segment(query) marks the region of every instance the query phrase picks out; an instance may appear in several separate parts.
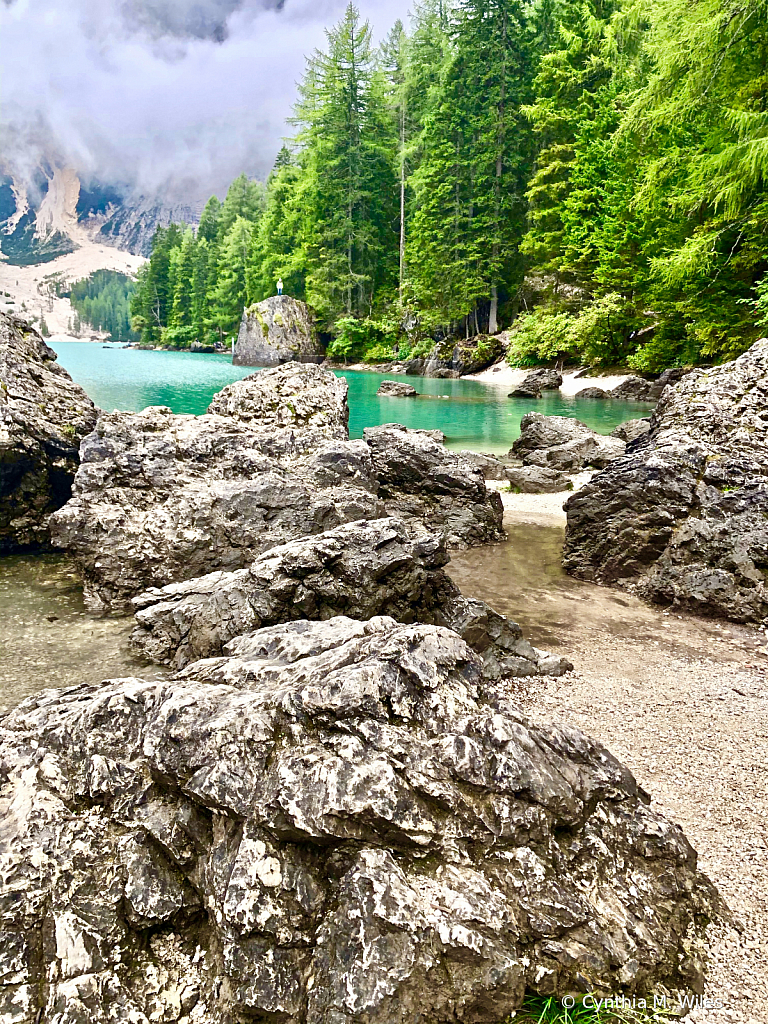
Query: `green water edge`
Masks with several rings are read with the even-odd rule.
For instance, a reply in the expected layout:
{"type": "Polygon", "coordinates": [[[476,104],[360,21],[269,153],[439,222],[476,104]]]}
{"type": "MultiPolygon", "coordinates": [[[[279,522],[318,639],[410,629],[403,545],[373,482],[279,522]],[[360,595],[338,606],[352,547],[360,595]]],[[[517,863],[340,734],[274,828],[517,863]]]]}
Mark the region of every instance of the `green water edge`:
{"type": "MultiPolygon", "coordinates": [[[[446,435],[446,447],[455,450],[467,449],[500,455],[506,453],[520,432],[520,420],[527,411],[538,411],[548,415],[576,416],[597,432],[607,434],[623,421],[647,414],[651,406],[645,403],[610,400],[589,400],[563,396],[558,392],[546,392],[541,399],[509,399],[509,387],[460,379],[440,379],[347,370],[332,371],[349,382],[350,437],[362,438],[363,428],[396,421],[410,428],[439,429],[446,435]],[[375,395],[382,380],[399,378],[409,381],[421,395],[417,398],[388,398],[375,395]]],[[[53,346],[61,364],[99,407],[106,410],[138,411],[150,405],[165,405],[176,413],[203,414],[215,393],[233,381],[257,372],[257,368],[233,366],[229,355],[140,350],[96,343],[54,342],[53,346]]]]}

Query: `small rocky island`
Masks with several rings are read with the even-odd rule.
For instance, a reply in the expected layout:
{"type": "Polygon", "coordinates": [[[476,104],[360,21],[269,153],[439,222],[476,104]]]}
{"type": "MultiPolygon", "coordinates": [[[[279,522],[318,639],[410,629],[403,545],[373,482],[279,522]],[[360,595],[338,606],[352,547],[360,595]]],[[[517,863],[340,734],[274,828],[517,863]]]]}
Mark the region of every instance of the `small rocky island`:
{"type": "MultiPolygon", "coordinates": [[[[445,1020],[497,1024],[519,1008],[526,993],[561,996],[574,991],[649,996],[702,991],[706,926],[727,911],[682,831],[651,806],[649,796],[610,751],[572,726],[531,720],[514,699],[516,680],[565,676],[572,663],[531,645],[517,624],[484,602],[465,597],[446,571],[452,552],[498,541],[503,535],[501,499],[485,482],[501,471],[546,490],[546,480],[588,469],[593,479],[570,499],[567,559],[573,569],[607,575],[619,549],[632,561],[627,529],[649,539],[637,560],[664,600],[686,601],[705,558],[714,566],[707,594],[727,593],[737,616],[761,614],[764,523],[766,341],[732,363],[669,384],[653,417],[606,439],[575,420],[530,413],[507,461],[448,451],[432,433],[389,424],[348,439],[347,381],[318,366],[290,361],[225,387],[202,417],[176,415],[166,408],[96,415],[28,326],[4,320],[0,356],[18,378],[45,388],[54,408],[72,402],[76,438],[68,448],[71,495],[56,490],[54,474],[36,470],[30,478],[38,541],[67,551],[77,564],[92,613],[134,615],[133,646],[147,664],[135,677],[40,692],[0,719],[0,843],[4,899],[0,900],[0,1019],[19,1022],[179,1021],[206,1024],[272,1019],[287,1024],[383,1024],[445,1020]],[[672,496],[674,517],[660,515],[672,496]]],[[[39,425],[23,415],[36,394],[28,383],[23,406],[11,388],[3,406],[8,465],[46,447],[39,425]]],[[[8,545],[27,543],[29,515],[7,518],[8,545]]],[[[2,492],[17,501],[11,474],[2,492]]]]}
{"type": "Polygon", "coordinates": [[[303,363],[321,363],[326,356],[319,339],[312,314],[306,303],[286,295],[277,295],[266,299],[245,309],[233,351],[233,365],[268,367],[276,366],[289,361],[297,361],[303,363]]]}

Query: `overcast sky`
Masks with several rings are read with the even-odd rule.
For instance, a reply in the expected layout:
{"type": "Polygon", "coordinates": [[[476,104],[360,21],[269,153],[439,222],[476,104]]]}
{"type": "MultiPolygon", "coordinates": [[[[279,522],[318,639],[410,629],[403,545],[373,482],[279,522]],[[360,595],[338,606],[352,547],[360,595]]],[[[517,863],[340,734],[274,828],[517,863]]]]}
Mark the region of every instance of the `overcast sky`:
{"type": "MultiPolygon", "coordinates": [[[[263,177],[268,172],[283,136],[306,54],[324,43],[323,29],[339,19],[346,0],[26,0],[2,0],[0,7],[0,119],[2,130],[1,155],[28,169],[44,151],[74,165],[84,175],[93,174],[107,180],[133,182],[145,193],[172,184],[177,196],[221,192],[240,171],[263,177]]],[[[398,17],[406,19],[409,0],[359,0],[358,6],[380,39],[398,17]]]]}

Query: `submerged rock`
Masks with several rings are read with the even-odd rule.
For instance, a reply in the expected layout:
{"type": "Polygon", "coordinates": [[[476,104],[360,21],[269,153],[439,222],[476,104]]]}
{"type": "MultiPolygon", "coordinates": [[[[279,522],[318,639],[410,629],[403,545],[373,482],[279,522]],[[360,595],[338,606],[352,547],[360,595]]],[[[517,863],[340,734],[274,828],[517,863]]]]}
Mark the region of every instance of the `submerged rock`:
{"type": "Polygon", "coordinates": [[[635,441],[626,453],[569,500],[564,563],[569,572],[584,578],[609,583],[636,581],[640,592],[650,599],[738,621],[760,621],[768,615],[768,339],[763,339],[735,361],[713,369],[693,372],[665,391],[653,416],[649,435],[635,441]]]}
{"type": "Polygon", "coordinates": [[[177,416],[160,406],[137,413],[103,414],[82,447],[82,463],[75,481],[72,499],[51,519],[52,541],[72,554],[83,576],[86,602],[91,611],[130,610],[130,598],[147,589],[202,576],[214,570],[233,570],[246,566],[265,550],[298,538],[321,533],[347,522],[376,518],[404,508],[415,531],[446,530],[451,544],[476,544],[502,536],[499,498],[486,494],[481,476],[427,435],[391,428],[384,433],[397,439],[397,469],[378,442],[346,441],[347,381],[317,367],[291,364],[259,373],[227,387],[214,399],[206,416],[177,416]],[[417,472],[421,480],[403,497],[395,480],[417,472]]]}
{"type": "Polygon", "coordinates": [[[188,1019],[213,1024],[271,1018],[289,1024],[425,1024],[434,1020],[495,1024],[519,1007],[526,991],[558,995],[585,990],[644,994],[701,991],[703,930],[720,903],[682,832],[653,809],[629,772],[601,746],[570,727],[532,726],[506,698],[484,688],[479,660],[457,635],[440,627],[335,618],[323,623],[296,622],[260,630],[231,643],[228,656],[196,663],[173,681],[119,680],[31,697],[2,720],[0,735],[0,799],[7,812],[0,821],[4,888],[13,898],[0,901],[1,1015],[17,1024],[188,1019]]]}
{"type": "Polygon", "coordinates": [[[319,341],[311,312],[306,304],[289,296],[281,295],[271,297],[244,310],[237,340],[233,349],[233,365],[272,367],[292,361],[304,363],[321,363],[325,357],[324,349],[319,341]]]}
{"type": "Polygon", "coordinates": [[[27,322],[16,316],[0,313],[0,554],[47,545],[50,541],[48,517],[69,499],[79,460],[78,450],[83,437],[93,429],[97,415],[96,408],[86,394],[56,361],[56,354],[27,322]]]}
{"type": "Polygon", "coordinates": [[[359,620],[386,614],[401,622],[419,622],[448,626],[457,632],[483,657],[485,675],[495,679],[504,676],[561,675],[574,667],[567,659],[536,650],[522,638],[521,628],[478,601],[466,600],[443,569],[449,560],[442,536],[426,534],[413,541],[400,520],[390,518],[369,522],[352,523],[320,535],[272,549],[246,569],[231,573],[220,573],[146,592],[133,600],[137,625],[131,639],[135,649],[150,660],[180,667],[196,659],[220,655],[230,640],[257,628],[298,619],[327,619],[342,613],[359,620]]]}
{"type": "Polygon", "coordinates": [[[625,444],[617,438],[600,435],[575,418],[559,416],[546,416],[532,411],[521,419],[521,435],[513,444],[509,454],[522,458],[525,465],[538,466],[561,472],[577,472],[589,466],[601,468],[625,452],[625,444]]]}
{"type": "Polygon", "coordinates": [[[403,381],[384,380],[380,385],[376,393],[378,396],[389,397],[417,397],[420,395],[413,386],[403,381]]]}

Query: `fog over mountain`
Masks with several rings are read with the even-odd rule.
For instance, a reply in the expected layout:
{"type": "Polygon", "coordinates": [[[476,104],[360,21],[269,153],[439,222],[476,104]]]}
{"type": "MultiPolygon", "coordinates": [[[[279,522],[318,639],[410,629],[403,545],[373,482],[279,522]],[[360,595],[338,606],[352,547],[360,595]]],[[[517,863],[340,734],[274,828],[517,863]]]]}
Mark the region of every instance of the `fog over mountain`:
{"type": "MultiPolygon", "coordinates": [[[[3,163],[17,175],[32,183],[41,162],[74,168],[84,183],[90,179],[121,186],[143,196],[161,193],[169,202],[198,202],[213,192],[221,194],[239,172],[262,177],[268,173],[283,136],[306,54],[324,42],[323,29],[336,21],[346,5],[343,0],[98,0],[4,0],[0,5],[0,63],[3,73],[3,103],[0,112],[3,163]]],[[[381,37],[397,17],[407,17],[408,0],[362,0],[358,6],[381,37]]]]}

